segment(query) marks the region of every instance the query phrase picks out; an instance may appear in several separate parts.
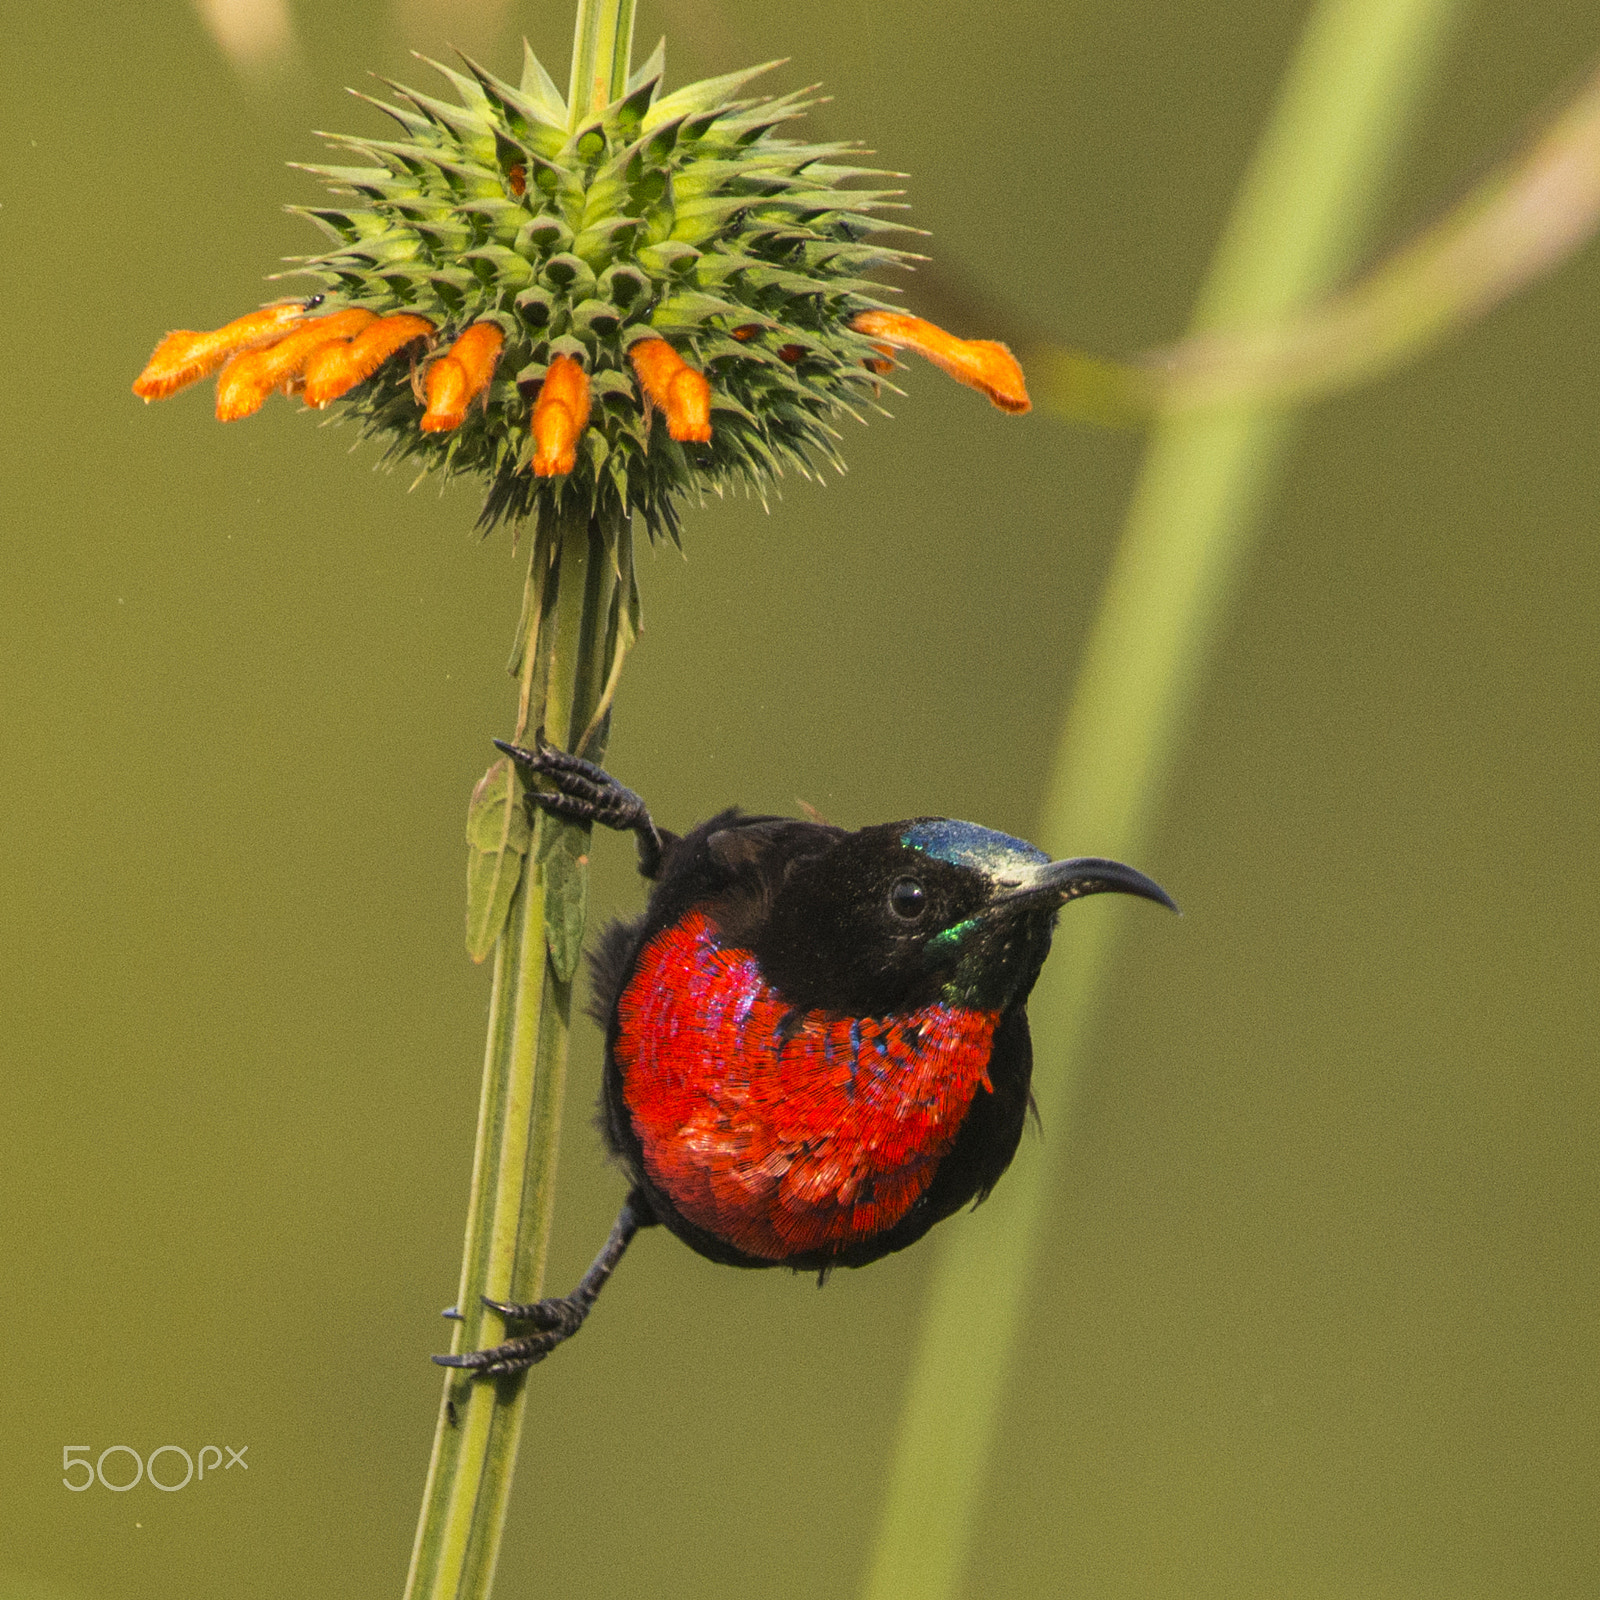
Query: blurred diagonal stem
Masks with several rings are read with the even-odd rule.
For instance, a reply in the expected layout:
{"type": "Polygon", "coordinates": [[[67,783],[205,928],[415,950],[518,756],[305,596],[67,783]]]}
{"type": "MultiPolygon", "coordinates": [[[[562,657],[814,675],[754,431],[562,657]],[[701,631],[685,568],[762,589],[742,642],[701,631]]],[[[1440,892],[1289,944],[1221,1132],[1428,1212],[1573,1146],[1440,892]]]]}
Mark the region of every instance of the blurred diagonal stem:
{"type": "Polygon", "coordinates": [[[1309,305],[1284,307],[1275,316],[1193,332],[1187,339],[1118,362],[1042,342],[1028,345],[1030,381],[1041,406],[1071,420],[1127,424],[1157,413],[1228,405],[1300,402],[1364,381],[1418,356],[1562,263],[1591,239],[1600,224],[1600,73],[1598,68],[1515,155],[1495,168],[1444,214],[1348,286],[1309,305]]]}
{"type": "MultiPolygon", "coordinates": [[[[587,855],[578,828],[540,813],[494,950],[493,984],[465,1247],[452,1352],[480,1349],[506,1337],[502,1319],[481,1304],[483,1295],[520,1302],[539,1299],[548,1250],[571,1009],[572,968],[582,929],[587,855]]],[[[536,528],[512,669],[519,678],[517,743],[539,730],[567,749],[583,739],[588,755],[601,758],[608,724],[601,698],[614,688],[619,626],[632,583],[631,544],[625,523],[610,527],[571,506],[536,528]]],[[[483,1381],[452,1371],[445,1385],[406,1590],[406,1600],[486,1600],[491,1593],[521,1430],[527,1373],[483,1381]]],[[[579,0],[569,106],[573,129],[625,88],[631,49],[634,0],[579,0]]],[[[510,787],[508,804],[521,804],[510,787]]]]}
{"type": "MultiPolygon", "coordinates": [[[[1092,852],[1139,861],[1183,722],[1239,572],[1291,441],[1292,415],[1282,408],[1243,404],[1203,412],[1159,415],[1060,738],[1041,839],[1056,855],[1092,852]]],[[[1073,1079],[1120,921],[1117,906],[1072,907],[1030,1008],[1037,1042],[1036,1087],[1051,1135],[1040,1150],[1024,1152],[988,1204],[942,1239],[865,1590],[868,1600],[946,1600],[958,1592],[1056,1168],[1073,1079]]],[[[1314,10],[1237,200],[1193,319],[1198,331],[1279,319],[1321,292],[1346,268],[1374,211],[1397,147],[1425,90],[1464,0],[1321,0],[1314,10]]]]}

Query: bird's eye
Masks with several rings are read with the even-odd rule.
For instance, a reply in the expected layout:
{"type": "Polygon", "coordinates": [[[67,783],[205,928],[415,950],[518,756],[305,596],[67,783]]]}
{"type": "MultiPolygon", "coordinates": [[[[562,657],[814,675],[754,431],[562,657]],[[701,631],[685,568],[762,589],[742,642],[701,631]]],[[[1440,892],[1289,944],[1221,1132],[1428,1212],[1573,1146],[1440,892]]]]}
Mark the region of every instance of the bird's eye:
{"type": "Polygon", "coordinates": [[[922,914],[926,903],[926,894],[921,884],[912,878],[902,878],[893,885],[889,894],[889,904],[898,917],[908,920],[914,920],[922,914]]]}

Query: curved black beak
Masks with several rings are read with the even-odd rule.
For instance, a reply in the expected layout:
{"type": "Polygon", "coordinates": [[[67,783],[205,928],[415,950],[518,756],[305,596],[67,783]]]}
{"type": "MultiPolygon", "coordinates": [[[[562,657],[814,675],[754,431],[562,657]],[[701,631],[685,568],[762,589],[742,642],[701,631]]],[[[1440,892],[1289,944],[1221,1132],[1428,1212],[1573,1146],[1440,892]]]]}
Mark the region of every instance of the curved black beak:
{"type": "Polygon", "coordinates": [[[1074,899],[1101,893],[1121,893],[1146,898],[1177,912],[1179,908],[1169,895],[1149,877],[1122,863],[1103,858],[1085,857],[1043,863],[1036,867],[1024,867],[1000,879],[989,906],[993,909],[1016,908],[1030,904],[1063,904],[1074,899]]]}

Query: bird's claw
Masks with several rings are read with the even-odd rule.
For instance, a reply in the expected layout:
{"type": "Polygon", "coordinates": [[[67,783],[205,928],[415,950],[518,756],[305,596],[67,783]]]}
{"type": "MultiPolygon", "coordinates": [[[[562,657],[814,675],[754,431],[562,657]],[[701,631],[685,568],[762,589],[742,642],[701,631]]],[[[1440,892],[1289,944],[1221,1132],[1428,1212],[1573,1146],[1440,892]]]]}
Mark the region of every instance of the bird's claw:
{"type": "Polygon", "coordinates": [[[641,797],[599,766],[546,743],[541,728],[531,749],[498,740],[496,746],[514,761],[526,780],[539,775],[555,786],[551,789],[526,787],[528,802],[560,817],[579,823],[597,824],[619,831],[634,831],[639,837],[641,868],[647,876],[653,876],[660,859],[663,842],[641,797]]]}
{"type": "Polygon", "coordinates": [[[498,1313],[508,1322],[530,1322],[542,1332],[554,1332],[565,1338],[575,1332],[584,1319],[585,1312],[566,1297],[553,1297],[530,1303],[501,1302],[483,1296],[483,1304],[498,1313]]]}
{"type": "Polygon", "coordinates": [[[435,1363],[443,1366],[471,1371],[474,1376],[499,1377],[523,1371],[545,1358],[561,1340],[549,1334],[537,1334],[509,1341],[497,1346],[461,1355],[436,1355],[432,1358],[435,1363]]]}
{"type": "Polygon", "coordinates": [[[509,1322],[532,1322],[539,1331],[514,1338],[492,1347],[457,1355],[436,1355],[431,1359],[439,1365],[471,1371],[475,1376],[498,1377],[522,1371],[541,1361],[554,1349],[578,1330],[585,1318],[587,1308],[578,1306],[569,1297],[555,1297],[531,1303],[500,1302],[484,1296],[481,1302],[509,1322]]]}
{"type": "Polygon", "coordinates": [[[594,822],[619,830],[632,829],[649,818],[642,799],[597,765],[544,742],[541,734],[532,750],[496,740],[495,744],[513,760],[526,775],[539,774],[555,785],[554,790],[528,789],[530,800],[546,809],[573,820],[594,822]]]}

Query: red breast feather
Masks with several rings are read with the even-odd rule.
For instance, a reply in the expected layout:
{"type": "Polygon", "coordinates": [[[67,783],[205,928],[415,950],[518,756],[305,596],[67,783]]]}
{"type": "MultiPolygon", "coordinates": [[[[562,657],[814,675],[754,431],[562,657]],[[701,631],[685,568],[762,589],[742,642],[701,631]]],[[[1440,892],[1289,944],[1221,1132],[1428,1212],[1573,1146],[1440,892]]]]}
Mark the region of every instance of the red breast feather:
{"type": "Polygon", "coordinates": [[[757,1258],[777,1262],[826,1248],[841,1249],[892,1228],[927,1188],[979,1089],[991,1091],[987,1069],[999,1014],[937,1003],[887,1018],[854,1018],[814,1009],[799,1018],[764,978],[750,951],[722,946],[710,918],[698,910],[660,933],[643,949],[620,999],[614,1056],[648,1176],[690,1222],[757,1258]]]}

